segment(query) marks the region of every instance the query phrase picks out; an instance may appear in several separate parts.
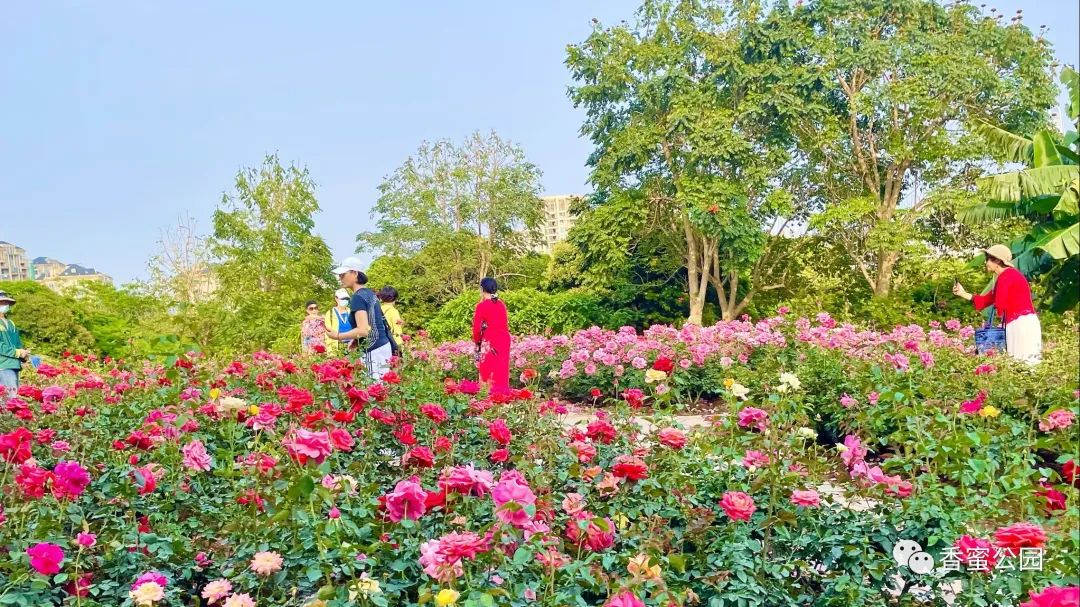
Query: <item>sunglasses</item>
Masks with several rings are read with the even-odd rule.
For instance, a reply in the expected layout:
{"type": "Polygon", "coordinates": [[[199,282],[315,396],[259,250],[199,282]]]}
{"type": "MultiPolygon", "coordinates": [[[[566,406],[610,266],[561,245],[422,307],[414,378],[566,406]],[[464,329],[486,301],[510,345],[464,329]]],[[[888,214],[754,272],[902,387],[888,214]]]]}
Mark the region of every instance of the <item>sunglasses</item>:
{"type": "Polygon", "coordinates": [[[317,311],[319,307],[315,306],[310,306],[306,309],[309,311],[317,311]]]}

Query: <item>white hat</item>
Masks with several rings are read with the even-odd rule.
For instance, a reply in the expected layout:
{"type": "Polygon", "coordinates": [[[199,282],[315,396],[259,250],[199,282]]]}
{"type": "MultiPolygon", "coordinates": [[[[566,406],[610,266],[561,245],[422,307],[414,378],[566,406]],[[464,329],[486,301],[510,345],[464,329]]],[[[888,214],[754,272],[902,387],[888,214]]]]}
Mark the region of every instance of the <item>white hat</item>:
{"type": "Polygon", "coordinates": [[[348,257],[343,260],[340,263],[333,271],[334,275],[339,275],[349,271],[363,272],[362,268],[363,264],[359,258],[355,257],[348,257]]]}
{"type": "Polygon", "coordinates": [[[1001,244],[996,244],[984,250],[984,253],[988,256],[996,258],[1008,266],[1014,267],[1013,256],[1009,247],[1001,244]]]}
{"type": "Polygon", "coordinates": [[[335,291],[335,297],[340,300],[341,299],[350,299],[350,294],[346,289],[342,288],[335,291]]]}

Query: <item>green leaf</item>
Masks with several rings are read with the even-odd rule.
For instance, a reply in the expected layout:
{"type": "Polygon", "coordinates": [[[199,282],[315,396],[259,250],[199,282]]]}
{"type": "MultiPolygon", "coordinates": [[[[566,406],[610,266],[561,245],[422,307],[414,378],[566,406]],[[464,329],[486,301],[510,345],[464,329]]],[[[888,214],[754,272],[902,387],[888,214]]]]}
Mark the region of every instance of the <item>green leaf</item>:
{"type": "Polygon", "coordinates": [[[992,202],[1013,203],[1042,197],[1059,196],[1068,184],[1080,177],[1080,168],[1076,165],[1058,165],[1029,169],[985,177],[975,180],[979,187],[992,202]]]}
{"type": "Polygon", "coordinates": [[[298,498],[307,498],[314,490],[315,485],[313,480],[309,475],[305,475],[298,478],[292,485],[289,490],[287,495],[290,500],[294,500],[298,498]]]}
{"type": "Polygon", "coordinates": [[[1033,163],[1034,167],[1039,168],[1064,164],[1058,152],[1055,142],[1051,133],[1045,130],[1041,130],[1036,133],[1033,142],[1033,163]]]}
{"type": "Polygon", "coordinates": [[[513,558],[513,564],[520,567],[524,565],[530,561],[533,555],[533,552],[524,547],[519,547],[515,552],[513,558]]]}
{"type": "Polygon", "coordinates": [[[1035,242],[1034,248],[1044,251],[1055,259],[1062,260],[1080,253],[1080,223],[1073,223],[1071,225],[1049,231],[1035,242]]]}
{"type": "Polygon", "coordinates": [[[1033,144],[1032,140],[1010,132],[980,119],[975,119],[971,129],[985,140],[996,153],[1009,162],[1029,163],[1032,157],[1033,149],[1033,144]]]}

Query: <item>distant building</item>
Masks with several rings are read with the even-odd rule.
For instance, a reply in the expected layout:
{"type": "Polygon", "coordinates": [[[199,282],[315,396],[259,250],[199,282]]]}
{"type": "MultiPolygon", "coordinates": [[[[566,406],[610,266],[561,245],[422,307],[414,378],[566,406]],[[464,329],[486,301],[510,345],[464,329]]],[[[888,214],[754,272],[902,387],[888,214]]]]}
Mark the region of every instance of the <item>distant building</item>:
{"type": "Polygon", "coordinates": [[[45,257],[38,257],[33,259],[31,263],[33,279],[38,280],[42,280],[58,276],[67,269],[68,265],[58,260],[45,257]]]}
{"type": "Polygon", "coordinates": [[[91,268],[87,268],[77,264],[70,264],[58,275],[47,278],[41,280],[42,283],[56,291],[62,291],[79,284],[93,281],[113,284],[112,278],[91,268]]]}
{"type": "Polygon", "coordinates": [[[544,217],[541,227],[541,243],[536,247],[538,251],[551,254],[555,243],[566,240],[570,228],[574,225],[576,218],[571,212],[571,207],[575,201],[580,199],[580,196],[570,195],[541,196],[544,209],[544,217]]]}
{"type": "Polygon", "coordinates": [[[25,250],[13,244],[4,241],[0,241],[0,280],[30,280],[32,277],[32,271],[25,250]]]}

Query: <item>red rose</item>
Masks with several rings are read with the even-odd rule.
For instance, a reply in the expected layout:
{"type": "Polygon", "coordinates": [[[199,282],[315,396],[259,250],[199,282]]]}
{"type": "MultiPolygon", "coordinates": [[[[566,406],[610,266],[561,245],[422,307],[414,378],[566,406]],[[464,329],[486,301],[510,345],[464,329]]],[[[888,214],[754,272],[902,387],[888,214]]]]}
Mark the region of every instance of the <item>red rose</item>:
{"type": "Polygon", "coordinates": [[[448,419],[448,415],[443,407],[434,403],[427,403],[420,406],[420,408],[422,413],[435,423],[442,423],[448,419]]]}
{"type": "Polygon", "coordinates": [[[1047,502],[1046,506],[1047,512],[1062,511],[1066,509],[1066,495],[1045,483],[1042,490],[1036,493],[1045,498],[1047,502]]]}
{"type": "Polygon", "coordinates": [[[1047,536],[1040,526],[1030,523],[1023,522],[1000,528],[994,532],[995,541],[998,547],[1015,549],[1026,548],[1039,548],[1045,545],[1047,536]]]}
{"type": "Polygon", "coordinates": [[[496,443],[505,446],[511,442],[512,438],[512,434],[506,425],[505,421],[501,417],[491,422],[488,429],[491,437],[496,443]]]}
{"type": "Polygon", "coordinates": [[[351,450],[355,443],[353,436],[346,430],[341,428],[333,428],[329,434],[330,442],[335,449],[346,452],[351,450]]]}
{"type": "Polygon", "coordinates": [[[590,391],[590,395],[593,399],[597,399],[601,397],[602,393],[600,389],[594,387],[590,391]]]}
{"type": "Polygon", "coordinates": [[[674,361],[666,357],[657,358],[653,365],[653,369],[659,371],[666,373],[671,373],[674,368],[674,361]]]}
{"type": "Polygon", "coordinates": [[[423,468],[429,468],[433,466],[434,462],[434,457],[430,449],[426,447],[416,447],[408,452],[405,459],[407,464],[408,462],[423,468]]]}
{"type": "Polygon", "coordinates": [[[446,453],[452,450],[453,444],[451,440],[447,437],[444,436],[440,436],[435,439],[434,444],[435,451],[438,453],[446,453]]]}
{"type": "Polygon", "coordinates": [[[489,458],[492,462],[501,463],[508,461],[510,454],[508,450],[504,448],[502,448],[495,451],[490,454],[489,458]]]}
{"type": "Polygon", "coordinates": [[[1078,466],[1075,460],[1070,460],[1063,465],[1062,468],[1061,475],[1064,481],[1074,486],[1080,487],[1080,466],[1078,466]]]}
{"type": "Polygon", "coordinates": [[[613,424],[605,419],[597,419],[589,424],[586,429],[586,436],[592,440],[605,444],[610,444],[616,438],[617,432],[613,424]]]}
{"type": "Polygon", "coordinates": [[[987,540],[966,535],[962,535],[954,544],[959,561],[966,564],[974,562],[979,564],[968,565],[968,571],[991,572],[995,567],[998,555],[992,544],[987,540]]]}
{"type": "Polygon", "coordinates": [[[644,479],[648,477],[648,468],[644,461],[637,457],[625,455],[622,455],[616,458],[613,470],[613,474],[618,477],[625,478],[632,481],[636,481],[644,479]]]}
{"type": "Polygon", "coordinates": [[[413,432],[414,426],[410,423],[402,423],[399,429],[394,431],[395,436],[403,445],[410,446],[414,445],[418,442],[413,432]]]}

